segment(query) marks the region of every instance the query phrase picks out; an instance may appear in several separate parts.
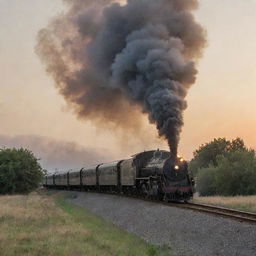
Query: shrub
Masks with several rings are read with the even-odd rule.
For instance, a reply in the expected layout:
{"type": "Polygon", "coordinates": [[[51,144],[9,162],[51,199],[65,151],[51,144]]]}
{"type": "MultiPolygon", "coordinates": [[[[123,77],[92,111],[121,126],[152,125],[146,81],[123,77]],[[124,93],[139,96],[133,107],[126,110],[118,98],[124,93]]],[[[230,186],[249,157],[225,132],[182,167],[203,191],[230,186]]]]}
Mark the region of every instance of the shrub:
{"type": "Polygon", "coordinates": [[[216,181],[217,193],[221,195],[227,196],[232,195],[230,196],[239,195],[251,195],[256,194],[256,163],[255,152],[251,150],[252,151],[243,151],[235,151],[224,157],[224,156],[219,157],[218,162],[218,166],[216,174],[216,181]]]}
{"type": "Polygon", "coordinates": [[[37,188],[42,179],[44,173],[39,163],[38,164],[38,159],[34,156],[32,152],[26,149],[20,148],[22,149],[0,149],[0,194],[24,193],[28,193],[37,188]]]}
{"type": "Polygon", "coordinates": [[[197,182],[196,188],[198,192],[199,192],[201,196],[208,196],[215,195],[216,193],[216,185],[215,178],[216,168],[213,166],[210,167],[198,170],[197,180],[196,178],[197,182]]]}
{"type": "Polygon", "coordinates": [[[219,155],[216,160],[216,166],[210,166],[207,168],[203,168],[198,171],[197,180],[197,188],[201,196],[220,195],[226,196],[245,195],[251,195],[256,194],[256,162],[255,151],[251,150],[238,150],[225,155],[219,155]]]}

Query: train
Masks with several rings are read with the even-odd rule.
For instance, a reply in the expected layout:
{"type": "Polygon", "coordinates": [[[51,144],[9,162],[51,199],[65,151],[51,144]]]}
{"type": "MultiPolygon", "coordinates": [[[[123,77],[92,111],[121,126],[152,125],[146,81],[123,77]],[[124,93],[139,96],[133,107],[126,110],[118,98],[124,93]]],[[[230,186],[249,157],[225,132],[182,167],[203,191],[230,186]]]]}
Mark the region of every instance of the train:
{"type": "Polygon", "coordinates": [[[180,156],[173,157],[169,151],[159,150],[144,151],[129,158],[108,163],[103,163],[71,170],[63,173],[47,175],[43,181],[43,187],[50,188],[68,190],[75,190],[90,191],[131,195],[136,195],[145,198],[168,201],[180,201],[187,202],[193,198],[194,188],[194,182],[193,177],[189,174],[187,162],[180,156]]]}

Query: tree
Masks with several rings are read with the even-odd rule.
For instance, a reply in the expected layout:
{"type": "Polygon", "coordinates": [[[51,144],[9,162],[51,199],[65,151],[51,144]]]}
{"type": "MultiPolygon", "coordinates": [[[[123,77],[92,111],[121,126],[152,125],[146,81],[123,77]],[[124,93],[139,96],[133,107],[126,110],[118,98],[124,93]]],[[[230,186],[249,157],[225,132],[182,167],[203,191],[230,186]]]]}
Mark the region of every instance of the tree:
{"type": "Polygon", "coordinates": [[[20,148],[22,149],[0,149],[0,194],[24,193],[28,193],[37,188],[42,179],[44,173],[39,163],[38,164],[38,159],[34,156],[32,152],[26,149],[20,148]]]}
{"type": "Polygon", "coordinates": [[[216,166],[212,165],[206,168],[203,168],[198,171],[197,180],[197,189],[202,196],[219,195],[229,196],[242,195],[251,195],[256,194],[256,159],[254,150],[235,150],[237,151],[232,151],[228,154],[224,155],[219,155],[216,160],[216,166]]]}
{"type": "Polygon", "coordinates": [[[216,167],[217,165],[217,158],[220,156],[225,156],[231,152],[234,152],[238,150],[242,150],[246,151],[247,150],[245,146],[244,142],[241,138],[237,138],[231,141],[230,141],[225,138],[218,138],[208,143],[201,145],[198,150],[197,150],[193,153],[194,157],[193,158],[190,162],[189,167],[190,171],[195,175],[197,175],[198,170],[200,169],[209,167],[210,165],[216,167]]]}
{"type": "Polygon", "coordinates": [[[232,152],[226,156],[220,156],[218,159],[218,165],[215,178],[216,185],[218,194],[226,196],[243,195],[251,195],[256,194],[256,162],[255,151],[252,150],[248,151],[240,150],[232,152]]]}
{"type": "Polygon", "coordinates": [[[211,167],[201,169],[198,171],[197,180],[197,184],[196,188],[198,192],[199,192],[201,196],[208,196],[215,195],[217,192],[216,184],[215,180],[216,172],[216,168],[213,166],[209,166],[211,167]]]}

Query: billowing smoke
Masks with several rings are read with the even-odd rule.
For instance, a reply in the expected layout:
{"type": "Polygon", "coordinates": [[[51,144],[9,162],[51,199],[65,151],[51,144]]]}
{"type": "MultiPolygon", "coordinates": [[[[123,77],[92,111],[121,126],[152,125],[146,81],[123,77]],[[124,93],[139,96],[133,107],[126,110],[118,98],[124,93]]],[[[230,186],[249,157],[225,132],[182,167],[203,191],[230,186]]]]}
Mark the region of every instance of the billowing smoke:
{"type": "Polygon", "coordinates": [[[57,141],[47,137],[35,136],[28,135],[26,136],[10,136],[0,135],[0,148],[18,148],[22,147],[30,150],[34,153],[36,157],[40,159],[40,163],[42,167],[46,169],[50,172],[54,172],[56,170],[59,172],[63,172],[73,168],[79,168],[93,164],[97,164],[103,162],[109,161],[112,157],[110,154],[106,153],[106,150],[102,148],[102,149],[85,148],[73,142],[57,141]]]}
{"type": "Polygon", "coordinates": [[[188,89],[195,81],[197,71],[195,67],[196,60],[201,56],[202,50],[205,45],[205,31],[195,21],[192,11],[197,8],[197,0],[129,0],[123,4],[109,0],[64,0],[68,6],[67,12],[55,18],[47,28],[40,31],[38,38],[37,52],[46,64],[47,70],[54,78],[59,91],[73,108],[80,118],[93,121],[93,122],[118,127],[134,136],[139,133],[134,132],[140,127],[140,112],[148,115],[150,123],[156,123],[159,135],[167,139],[172,153],[176,154],[181,130],[183,123],[183,112],[187,105],[185,99],[188,89]]]}

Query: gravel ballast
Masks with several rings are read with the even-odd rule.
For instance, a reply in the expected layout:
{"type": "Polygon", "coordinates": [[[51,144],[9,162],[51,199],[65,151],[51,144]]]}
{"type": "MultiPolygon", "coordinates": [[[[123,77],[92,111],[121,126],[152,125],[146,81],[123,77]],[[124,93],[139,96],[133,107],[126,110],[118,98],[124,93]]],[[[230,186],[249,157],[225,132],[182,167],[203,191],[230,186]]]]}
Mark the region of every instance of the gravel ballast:
{"type": "Polygon", "coordinates": [[[111,195],[93,193],[77,192],[69,192],[74,193],[71,200],[75,204],[86,208],[97,215],[111,221],[124,229],[141,237],[151,243],[157,245],[168,245],[174,255],[181,256],[256,256],[256,225],[242,223],[237,221],[184,209],[166,206],[144,201],[111,195]]]}

